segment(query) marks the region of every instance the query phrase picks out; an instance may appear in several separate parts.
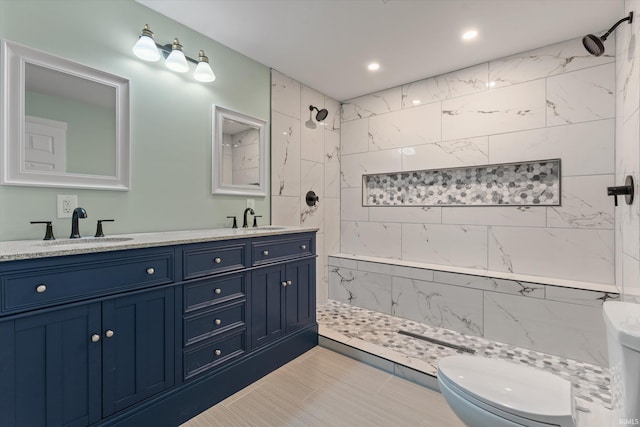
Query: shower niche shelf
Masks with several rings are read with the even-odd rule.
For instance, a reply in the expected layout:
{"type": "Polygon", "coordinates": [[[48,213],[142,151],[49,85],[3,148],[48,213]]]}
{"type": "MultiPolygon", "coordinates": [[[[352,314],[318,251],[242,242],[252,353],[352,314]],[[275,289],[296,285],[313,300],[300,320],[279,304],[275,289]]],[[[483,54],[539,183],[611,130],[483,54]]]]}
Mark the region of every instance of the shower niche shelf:
{"type": "Polygon", "coordinates": [[[560,184],[560,159],[552,159],[522,162],[440,169],[371,174],[363,175],[363,184],[362,204],[366,207],[397,206],[555,206],[561,205],[560,184]]]}

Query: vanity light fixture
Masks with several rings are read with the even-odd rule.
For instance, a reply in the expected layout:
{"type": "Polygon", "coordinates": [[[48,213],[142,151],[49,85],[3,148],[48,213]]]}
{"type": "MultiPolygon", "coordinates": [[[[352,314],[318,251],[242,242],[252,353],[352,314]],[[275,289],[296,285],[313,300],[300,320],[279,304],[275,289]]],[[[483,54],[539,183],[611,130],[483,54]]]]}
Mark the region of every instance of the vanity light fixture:
{"type": "Polygon", "coordinates": [[[140,37],[133,47],[134,54],[140,59],[153,62],[158,61],[161,57],[165,57],[165,65],[170,69],[176,72],[183,73],[189,71],[188,61],[197,64],[193,75],[195,80],[202,82],[213,82],[216,77],[209,64],[209,59],[205,54],[203,50],[199,51],[197,60],[183,54],[183,48],[178,39],[174,38],[173,43],[162,45],[155,42],[153,33],[146,23],[140,37]]]}

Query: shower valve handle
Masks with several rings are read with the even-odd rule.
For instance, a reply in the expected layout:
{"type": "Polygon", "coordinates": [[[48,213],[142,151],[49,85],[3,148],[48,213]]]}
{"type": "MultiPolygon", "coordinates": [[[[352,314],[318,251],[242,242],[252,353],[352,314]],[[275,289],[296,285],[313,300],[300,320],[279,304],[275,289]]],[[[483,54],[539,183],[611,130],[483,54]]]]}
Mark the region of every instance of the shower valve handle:
{"type": "Polygon", "coordinates": [[[614,205],[618,206],[617,196],[625,195],[625,202],[629,205],[633,204],[634,194],[634,182],[632,176],[628,175],[625,180],[625,185],[621,186],[607,187],[607,196],[614,196],[614,205]]]}

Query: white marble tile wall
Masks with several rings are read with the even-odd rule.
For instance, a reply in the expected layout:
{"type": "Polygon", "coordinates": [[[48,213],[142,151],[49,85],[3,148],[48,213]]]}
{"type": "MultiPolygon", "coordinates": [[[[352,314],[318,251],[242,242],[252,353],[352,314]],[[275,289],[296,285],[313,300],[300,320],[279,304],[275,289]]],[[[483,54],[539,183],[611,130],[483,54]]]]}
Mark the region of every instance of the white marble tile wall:
{"type": "MultiPolygon", "coordinates": [[[[616,89],[615,38],[607,40],[607,54],[597,58],[587,54],[578,38],[350,100],[344,103],[341,130],[341,209],[342,231],[341,252],[555,278],[609,284],[615,283],[614,210],[612,200],[606,196],[606,188],[618,180],[615,161],[616,111],[616,89]],[[376,207],[361,207],[362,174],[429,169],[561,158],[562,205],[558,207],[437,207],[428,209],[376,207]]],[[[629,224],[640,218],[637,209],[627,215],[629,224]]],[[[640,242],[639,230],[634,232],[635,243],[640,242]]],[[[637,254],[629,248],[629,255],[637,254]]]]}
{"type": "Polygon", "coordinates": [[[319,227],[317,238],[317,299],[320,303],[328,298],[327,269],[327,254],[340,252],[340,141],[341,114],[339,102],[320,93],[275,70],[272,70],[271,177],[271,195],[272,223],[280,225],[319,227]],[[327,118],[314,129],[306,128],[305,123],[309,118],[309,105],[327,109],[329,113],[327,118]],[[306,192],[313,190],[320,198],[319,204],[313,207],[308,207],[305,201],[306,192]]]}
{"type": "Polygon", "coordinates": [[[329,298],[341,302],[452,330],[534,350],[607,366],[606,336],[601,313],[604,300],[620,298],[618,294],[488,277],[365,261],[329,256],[329,298]]]}
{"type": "MultiPolygon", "coordinates": [[[[640,46],[637,41],[640,34],[640,22],[634,18],[634,23],[621,25],[616,32],[616,87],[616,138],[615,151],[616,155],[615,178],[615,185],[624,185],[626,175],[632,175],[636,183],[635,188],[637,193],[640,176],[640,59],[640,46]]],[[[623,298],[632,301],[637,301],[635,296],[640,295],[640,204],[636,198],[631,206],[621,203],[615,211],[616,259],[616,284],[623,293],[623,298]]],[[[640,9],[640,0],[625,0],[625,15],[632,11],[637,14],[640,9]]]]}

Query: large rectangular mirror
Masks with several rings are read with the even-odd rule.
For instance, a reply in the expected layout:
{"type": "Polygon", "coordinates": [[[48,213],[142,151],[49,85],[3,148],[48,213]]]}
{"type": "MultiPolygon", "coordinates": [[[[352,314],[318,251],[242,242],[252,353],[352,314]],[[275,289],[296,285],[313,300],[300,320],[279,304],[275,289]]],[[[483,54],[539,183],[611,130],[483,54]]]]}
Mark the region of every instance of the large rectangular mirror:
{"type": "Polygon", "coordinates": [[[214,105],[213,110],[212,125],[212,194],[252,195],[257,196],[266,196],[267,157],[266,152],[266,121],[214,105]]]}
{"type": "Polygon", "coordinates": [[[124,190],[129,189],[129,83],[127,79],[98,70],[37,50],[8,41],[3,40],[3,128],[2,171],[0,182],[6,185],[17,185],[124,190]]]}

